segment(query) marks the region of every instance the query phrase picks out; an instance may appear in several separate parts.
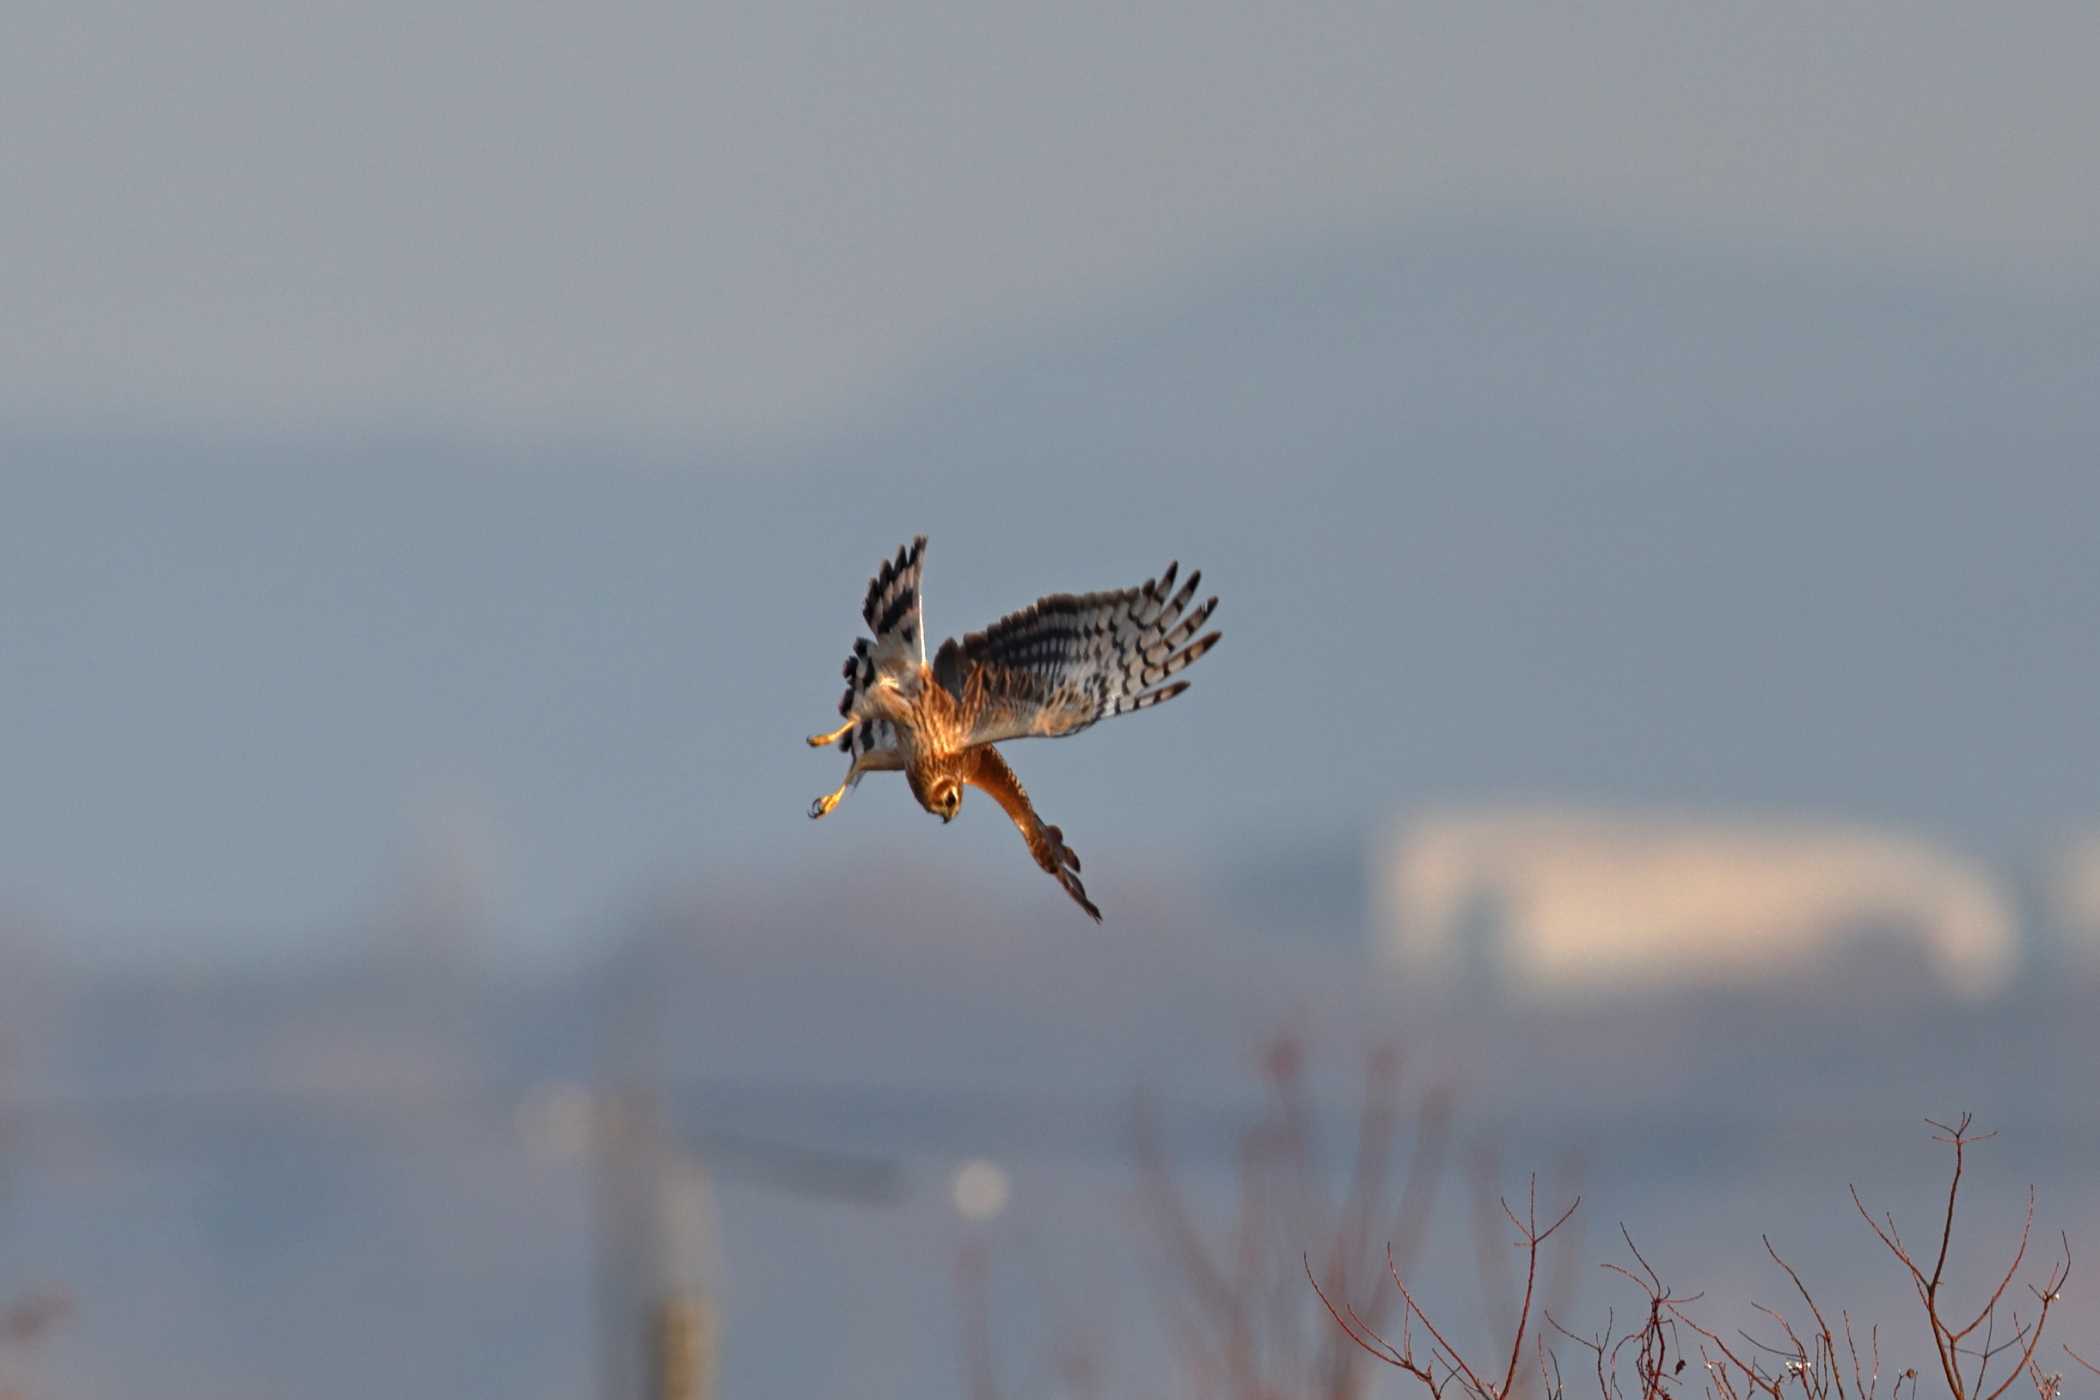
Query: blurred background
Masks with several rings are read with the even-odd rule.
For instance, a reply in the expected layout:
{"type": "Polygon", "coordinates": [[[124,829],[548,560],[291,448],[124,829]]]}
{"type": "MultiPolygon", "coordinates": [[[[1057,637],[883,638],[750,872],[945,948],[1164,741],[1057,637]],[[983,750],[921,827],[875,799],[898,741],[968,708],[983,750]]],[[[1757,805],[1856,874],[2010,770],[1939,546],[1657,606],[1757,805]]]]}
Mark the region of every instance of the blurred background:
{"type": "MultiPolygon", "coordinates": [[[[2100,604],[2100,17],[2086,4],[1664,7],[829,7],[30,3],[0,54],[0,1391],[40,1396],[1339,1394],[1299,1259],[1402,1230],[1456,1335],[1488,1334],[1499,1314],[1493,1194],[1585,1195],[1557,1306],[1596,1325],[1622,1220],[1673,1285],[1728,1309],[1784,1289],[1757,1237],[1929,1360],[1902,1278],[1852,1212],[1848,1181],[1925,1233],[1948,1165],[1921,1120],[1972,1109],[2002,1136],[1974,1156],[1975,1258],[1999,1261],[2033,1181],[2045,1230],[2100,1244],[2100,803],[2094,745],[2100,604]],[[981,796],[945,829],[878,775],[819,826],[803,815],[843,765],[801,741],[828,726],[873,566],[920,531],[936,640],[1033,600],[1201,566],[1226,638],[1175,706],[1008,756],[1083,858],[1104,926],[1081,919],[981,796]],[[1211,1341],[1254,1297],[1275,1328],[1256,1360],[1211,1341]],[[1364,1121],[1392,1156],[1354,1168],[1364,1121]]],[[[2100,1335],[2100,1310],[2069,1293],[2066,1336],[2100,1335]]]]}

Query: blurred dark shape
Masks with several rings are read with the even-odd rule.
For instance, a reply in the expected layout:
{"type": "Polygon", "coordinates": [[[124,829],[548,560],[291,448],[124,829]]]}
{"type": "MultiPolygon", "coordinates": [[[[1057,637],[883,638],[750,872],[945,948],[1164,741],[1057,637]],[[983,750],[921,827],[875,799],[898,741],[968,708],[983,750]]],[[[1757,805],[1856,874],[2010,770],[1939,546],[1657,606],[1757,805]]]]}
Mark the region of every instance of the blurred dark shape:
{"type": "Polygon", "coordinates": [[[0,1310],[0,1339],[15,1346],[32,1346],[44,1340],[70,1317],[74,1310],[74,1302],[70,1295],[60,1290],[47,1290],[18,1299],[0,1310]]]}
{"type": "Polygon", "coordinates": [[[1297,1035],[1276,1035],[1263,1046],[1259,1064],[1269,1091],[1268,1109],[1240,1138],[1236,1205],[1223,1238],[1210,1238],[1160,1142],[1156,1107],[1141,1101],[1135,1122],[1142,1214],[1169,1267],[1155,1295],[1163,1327],[1195,1393],[1249,1400],[1296,1393],[1347,1400],[1362,1394],[1370,1373],[1363,1356],[1330,1333],[1291,1282],[1314,1268],[1334,1295],[1362,1300],[1374,1321],[1390,1304],[1367,1290],[1382,1257],[1410,1261],[1423,1241],[1449,1142],[1450,1094],[1434,1087],[1423,1095],[1404,1167],[1394,1156],[1401,1060],[1391,1046],[1376,1047],[1367,1057],[1353,1163],[1337,1196],[1306,1077],[1306,1045],[1297,1035]]]}

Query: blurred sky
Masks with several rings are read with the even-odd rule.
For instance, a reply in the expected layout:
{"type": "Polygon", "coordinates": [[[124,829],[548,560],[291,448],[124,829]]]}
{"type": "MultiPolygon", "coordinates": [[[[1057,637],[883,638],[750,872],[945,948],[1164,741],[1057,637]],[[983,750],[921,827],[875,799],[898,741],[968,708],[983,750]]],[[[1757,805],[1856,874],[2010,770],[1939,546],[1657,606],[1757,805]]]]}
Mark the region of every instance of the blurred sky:
{"type": "Polygon", "coordinates": [[[971,629],[1043,592],[1134,583],[1177,555],[1214,581],[1227,640],[1177,707],[1014,759],[1111,893],[1162,867],[1227,867],[1261,847],[1348,843],[1409,804],[1522,794],[1837,812],[1923,828],[2004,859],[2092,818],[2100,353],[2100,16],[2089,5],[1625,6],[1587,15],[1487,6],[628,7],[375,4],[18,5],[0,53],[0,673],[0,898],[98,956],[311,950],[395,897],[433,840],[470,865],[515,949],[559,955],[652,883],[831,879],[902,848],[1026,868],[988,807],[943,833],[879,778],[818,829],[800,815],[839,766],[798,741],[829,723],[866,573],[912,532],[928,532],[931,630],[971,629]]]}

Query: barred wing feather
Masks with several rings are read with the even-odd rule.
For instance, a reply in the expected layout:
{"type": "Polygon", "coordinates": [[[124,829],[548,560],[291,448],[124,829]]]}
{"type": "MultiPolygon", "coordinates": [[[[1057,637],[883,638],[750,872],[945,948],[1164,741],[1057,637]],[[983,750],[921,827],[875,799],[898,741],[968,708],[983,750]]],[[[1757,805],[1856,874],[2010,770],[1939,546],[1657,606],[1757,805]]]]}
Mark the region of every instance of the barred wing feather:
{"type": "Polygon", "coordinates": [[[1085,595],[1053,594],[977,633],[943,643],[933,663],[934,677],[974,717],[968,743],[978,745],[1031,736],[1055,737],[1077,733],[1104,718],[1143,709],[1176,697],[1188,687],[1188,681],[1166,682],[1214,647],[1221,633],[1195,636],[1218,605],[1214,596],[1187,612],[1202,574],[1194,570],[1177,592],[1173,587],[1178,565],[1172,563],[1160,577],[1137,587],[1085,595]]]}
{"type": "Polygon", "coordinates": [[[874,640],[873,661],[879,673],[896,677],[925,665],[926,655],[921,602],[921,580],[926,537],[920,534],[908,547],[900,547],[894,559],[884,561],[870,581],[862,614],[874,640]]]}
{"type": "Polygon", "coordinates": [[[838,748],[861,761],[863,769],[901,768],[903,759],[894,725],[862,702],[878,676],[913,685],[925,660],[921,581],[926,539],[922,534],[881,564],[869,583],[862,614],[874,640],[858,638],[841,672],[848,685],[838,705],[841,717],[859,715],[862,722],[839,740],[838,748]]]}

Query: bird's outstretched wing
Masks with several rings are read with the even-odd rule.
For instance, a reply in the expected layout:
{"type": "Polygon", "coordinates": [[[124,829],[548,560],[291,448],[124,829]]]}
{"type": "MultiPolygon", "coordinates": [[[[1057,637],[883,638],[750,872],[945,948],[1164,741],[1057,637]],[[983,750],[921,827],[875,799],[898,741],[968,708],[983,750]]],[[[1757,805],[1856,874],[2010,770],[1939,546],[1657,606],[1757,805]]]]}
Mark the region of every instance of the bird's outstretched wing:
{"type": "Polygon", "coordinates": [[[926,659],[921,598],[921,577],[926,537],[919,535],[891,559],[885,559],[869,582],[862,613],[873,638],[857,638],[841,673],[848,684],[837,709],[841,717],[858,717],[859,723],[839,739],[837,748],[862,761],[864,769],[899,768],[903,762],[893,724],[862,701],[879,676],[915,686],[926,659]]]}
{"type": "Polygon", "coordinates": [[[1172,563],[1160,577],[1136,587],[1084,595],[1054,594],[1002,619],[984,631],[942,643],[932,665],[936,681],[955,697],[970,720],[968,743],[978,745],[1025,737],[1070,735],[1110,716],[1147,708],[1183,693],[1189,682],[1163,683],[1204,655],[1222,636],[1216,631],[1191,641],[1218,605],[1215,595],[1184,616],[1201,578],[1194,570],[1177,592],[1172,589],[1178,566],[1172,563]]]}
{"type": "Polygon", "coordinates": [[[919,534],[908,547],[900,547],[893,560],[885,560],[870,581],[863,607],[864,619],[874,639],[872,658],[877,671],[884,674],[895,674],[926,665],[920,586],[926,538],[919,534]]]}

